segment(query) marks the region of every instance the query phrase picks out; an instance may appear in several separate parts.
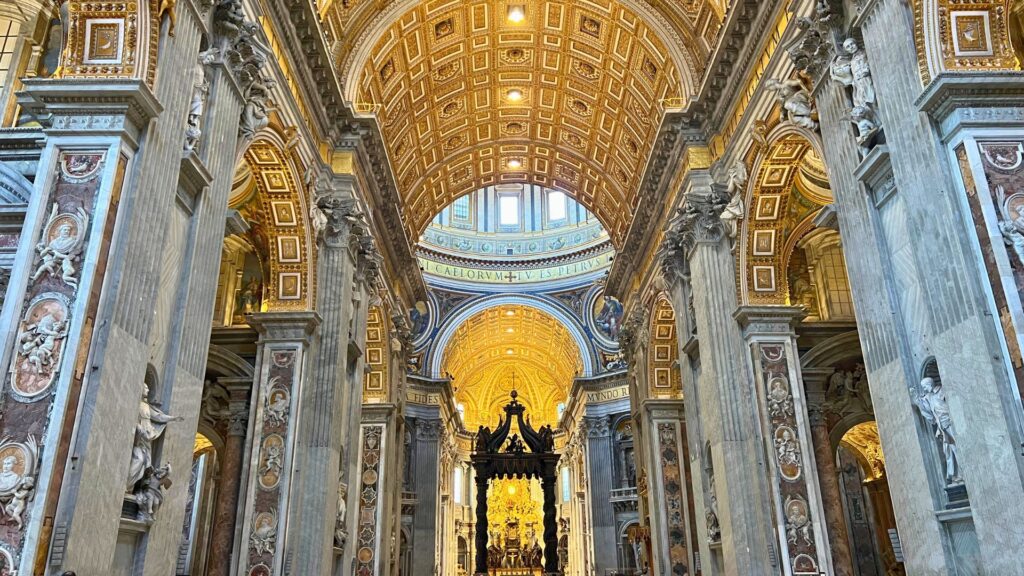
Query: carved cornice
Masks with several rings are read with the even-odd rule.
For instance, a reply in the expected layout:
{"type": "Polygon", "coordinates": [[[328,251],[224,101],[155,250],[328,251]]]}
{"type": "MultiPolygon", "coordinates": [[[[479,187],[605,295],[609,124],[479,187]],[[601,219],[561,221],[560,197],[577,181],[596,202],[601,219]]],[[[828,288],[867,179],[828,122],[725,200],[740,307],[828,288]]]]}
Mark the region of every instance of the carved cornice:
{"type": "Polygon", "coordinates": [[[725,97],[728,93],[738,93],[746,89],[747,71],[755,62],[761,39],[766,37],[767,30],[774,24],[774,15],[782,0],[737,0],[730,9],[729,18],[711,62],[707,68],[699,96],[685,112],[685,117],[691,126],[704,130],[706,135],[716,131],[731,109],[733,98],[725,97]]]}
{"type": "Polygon", "coordinates": [[[683,147],[688,135],[684,133],[681,115],[671,113],[666,115],[650,157],[639,189],[639,203],[623,244],[619,249],[606,284],[608,294],[621,298],[627,291],[630,277],[637,272],[636,268],[642,265],[644,250],[658,229],[654,224],[661,215],[670,194],[670,186],[675,174],[669,167],[677,166],[683,147]]]}

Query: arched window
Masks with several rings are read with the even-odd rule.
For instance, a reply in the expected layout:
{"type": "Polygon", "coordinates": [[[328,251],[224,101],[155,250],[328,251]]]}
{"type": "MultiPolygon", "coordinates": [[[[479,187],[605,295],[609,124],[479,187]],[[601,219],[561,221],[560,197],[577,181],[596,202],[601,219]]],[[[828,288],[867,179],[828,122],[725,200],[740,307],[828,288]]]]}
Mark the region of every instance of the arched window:
{"type": "Polygon", "coordinates": [[[0,18],[0,93],[2,93],[10,80],[14,78],[8,78],[14,65],[13,58],[19,32],[19,23],[5,18],[0,18]]]}
{"type": "Polygon", "coordinates": [[[453,495],[455,504],[462,504],[463,500],[463,468],[457,465],[454,469],[453,486],[453,495]]]}

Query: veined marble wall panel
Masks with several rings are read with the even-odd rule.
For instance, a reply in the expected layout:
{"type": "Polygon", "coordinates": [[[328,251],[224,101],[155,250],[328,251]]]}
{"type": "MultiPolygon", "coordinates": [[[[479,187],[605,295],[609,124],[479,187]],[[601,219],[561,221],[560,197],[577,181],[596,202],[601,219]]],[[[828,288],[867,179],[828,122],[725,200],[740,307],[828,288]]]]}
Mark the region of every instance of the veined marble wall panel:
{"type": "Polygon", "coordinates": [[[1024,138],[969,140],[956,146],[954,152],[964,187],[971,220],[982,255],[982,260],[992,294],[1018,393],[1024,392],[1024,360],[1021,355],[1024,321],[1021,294],[1024,290],[1024,138]]]}
{"type": "Polygon", "coordinates": [[[686,491],[681,459],[682,449],[679,440],[679,434],[676,423],[660,422],[657,426],[658,460],[661,478],[661,488],[663,492],[662,506],[667,534],[667,543],[671,574],[676,575],[688,574],[689,555],[687,550],[686,511],[686,491]]]}
{"type": "Polygon", "coordinates": [[[253,438],[258,439],[252,446],[249,471],[251,508],[242,532],[242,541],[244,574],[251,576],[269,576],[280,573],[283,563],[282,550],[285,538],[289,487],[292,475],[297,423],[296,413],[301,390],[299,376],[303,358],[301,349],[289,346],[278,348],[269,345],[263,352],[260,391],[257,397],[256,422],[253,429],[253,438]]]}
{"type": "Polygon", "coordinates": [[[10,569],[30,570],[34,559],[28,554],[43,538],[43,517],[54,503],[49,497],[56,475],[63,469],[67,437],[63,433],[66,418],[74,413],[81,373],[91,337],[91,325],[86,318],[95,313],[96,298],[89,296],[105,270],[106,254],[102,237],[109,233],[117,204],[109,199],[119,196],[126,160],[117,158],[116,146],[88,149],[53,149],[51,175],[40,187],[47,191],[33,201],[22,239],[22,265],[14,272],[15,295],[27,284],[20,306],[8,310],[16,319],[15,333],[7,335],[11,349],[2,395],[3,417],[0,421],[0,453],[3,463],[3,479],[0,483],[0,501],[7,511],[0,527],[0,555],[10,569]]]}
{"type": "Polygon", "coordinates": [[[384,448],[384,425],[363,425],[360,443],[360,475],[358,481],[359,514],[357,520],[355,537],[357,545],[356,554],[356,576],[372,576],[381,573],[381,544],[377,528],[380,524],[380,515],[382,511],[380,504],[381,496],[380,491],[383,484],[381,466],[381,458],[384,448]]]}

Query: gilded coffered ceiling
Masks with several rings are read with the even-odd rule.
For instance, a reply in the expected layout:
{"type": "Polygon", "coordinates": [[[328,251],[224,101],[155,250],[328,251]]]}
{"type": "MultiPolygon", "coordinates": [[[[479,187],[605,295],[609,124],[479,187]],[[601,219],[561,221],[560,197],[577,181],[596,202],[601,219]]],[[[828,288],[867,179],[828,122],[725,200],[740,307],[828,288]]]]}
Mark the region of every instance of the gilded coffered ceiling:
{"type": "Polygon", "coordinates": [[[493,426],[501,414],[501,407],[509,401],[509,393],[515,387],[519,394],[518,400],[525,405],[535,425],[555,424],[557,419],[557,403],[565,401],[574,376],[583,369],[580,353],[570,332],[555,318],[534,308],[518,305],[507,305],[487,309],[469,318],[455,332],[443,354],[442,369],[453,377],[456,402],[465,406],[465,425],[472,430],[481,424],[493,426]]]}
{"type": "Polygon", "coordinates": [[[417,238],[437,212],[461,195],[489,185],[528,182],[567,191],[598,216],[617,245],[625,235],[638,201],[638,186],[665,109],[681,107],[693,86],[691,65],[674,61],[670,47],[641,16],[618,2],[579,3],[555,1],[477,0],[465,2],[437,1],[414,5],[378,36],[357,74],[356,106],[377,116],[397,181],[410,237],[417,238]],[[511,15],[520,8],[523,16],[519,21],[511,15]]]}

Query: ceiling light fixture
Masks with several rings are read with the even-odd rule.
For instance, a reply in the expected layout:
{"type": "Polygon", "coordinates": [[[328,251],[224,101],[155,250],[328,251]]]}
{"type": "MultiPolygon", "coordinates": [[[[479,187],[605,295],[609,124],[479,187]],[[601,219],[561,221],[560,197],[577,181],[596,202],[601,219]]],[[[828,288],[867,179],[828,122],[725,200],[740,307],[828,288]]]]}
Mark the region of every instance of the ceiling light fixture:
{"type": "Polygon", "coordinates": [[[525,20],[525,5],[514,4],[516,5],[509,5],[507,11],[507,19],[513,23],[519,23],[525,20]]]}
{"type": "Polygon", "coordinates": [[[509,101],[516,102],[520,101],[523,97],[523,93],[520,89],[514,88],[509,90],[506,94],[506,96],[509,101]]]}
{"type": "Polygon", "coordinates": [[[507,166],[512,169],[518,169],[522,167],[522,161],[516,158],[512,158],[507,161],[507,166]]]}

